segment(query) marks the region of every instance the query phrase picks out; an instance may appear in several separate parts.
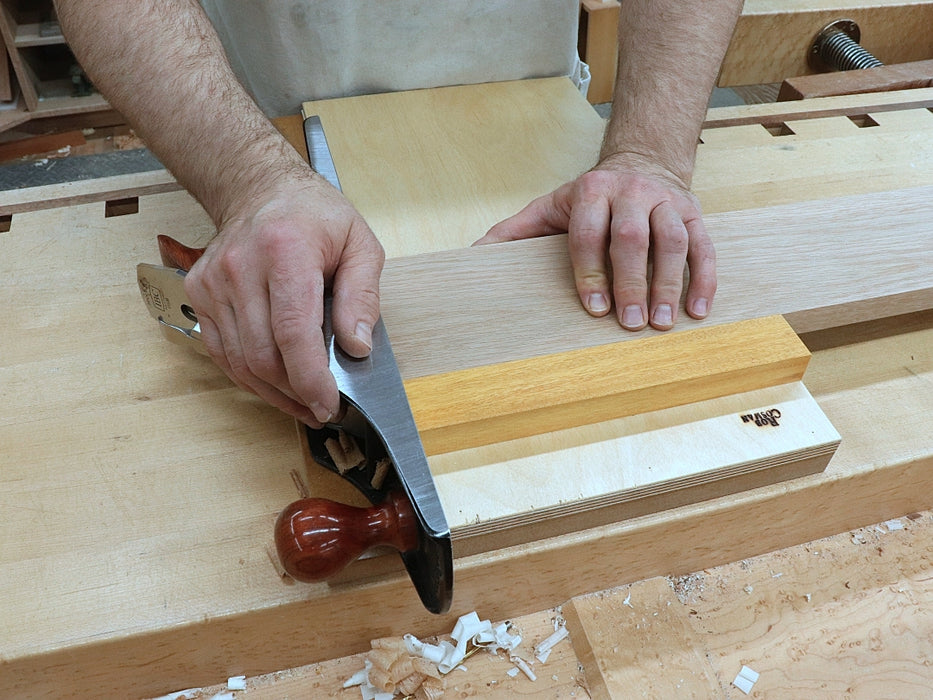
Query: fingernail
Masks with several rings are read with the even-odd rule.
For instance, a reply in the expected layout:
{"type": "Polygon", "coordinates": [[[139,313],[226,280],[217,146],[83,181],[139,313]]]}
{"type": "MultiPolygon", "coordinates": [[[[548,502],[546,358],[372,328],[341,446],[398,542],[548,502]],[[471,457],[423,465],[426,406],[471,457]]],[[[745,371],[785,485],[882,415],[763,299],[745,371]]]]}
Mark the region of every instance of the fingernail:
{"type": "Polygon", "coordinates": [[[658,326],[668,327],[672,325],[672,310],[670,304],[662,304],[655,308],[653,318],[654,324],[658,326]]]}
{"type": "Polygon", "coordinates": [[[692,307],[693,313],[696,316],[701,317],[705,317],[708,313],[709,303],[706,298],[698,298],[694,303],[692,307]]]}
{"type": "Polygon", "coordinates": [[[354,335],[359,341],[363,343],[371,350],[372,348],[372,327],[361,321],[356,326],[354,335]]]}
{"type": "Polygon", "coordinates": [[[629,305],[624,308],[621,322],[622,326],[628,329],[638,329],[645,325],[645,318],[641,307],[637,305],[629,305]]]}
{"type": "Polygon", "coordinates": [[[313,403],[310,408],[318,422],[325,424],[329,422],[333,416],[333,412],[326,408],[321,403],[313,403]]]}
{"type": "Polygon", "coordinates": [[[605,296],[601,293],[592,293],[587,300],[587,307],[590,312],[600,314],[607,312],[609,309],[609,304],[605,296]]]}

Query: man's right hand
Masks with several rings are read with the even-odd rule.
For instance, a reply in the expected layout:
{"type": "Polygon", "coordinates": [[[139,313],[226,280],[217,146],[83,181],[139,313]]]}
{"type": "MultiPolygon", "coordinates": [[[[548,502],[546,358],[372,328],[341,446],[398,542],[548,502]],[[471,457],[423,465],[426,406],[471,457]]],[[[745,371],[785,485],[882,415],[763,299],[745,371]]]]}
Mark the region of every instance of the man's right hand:
{"type": "Polygon", "coordinates": [[[200,320],[203,341],[211,357],[236,384],[314,428],[327,421],[339,411],[339,394],[329,367],[322,332],[325,288],[333,294],[332,320],[336,342],[353,357],[364,357],[370,353],[372,328],[379,316],[379,278],[386,256],[368,225],[342,194],[317,175],[277,182],[269,191],[228,215],[219,227],[219,233],[186,277],[185,290],[200,320]]]}

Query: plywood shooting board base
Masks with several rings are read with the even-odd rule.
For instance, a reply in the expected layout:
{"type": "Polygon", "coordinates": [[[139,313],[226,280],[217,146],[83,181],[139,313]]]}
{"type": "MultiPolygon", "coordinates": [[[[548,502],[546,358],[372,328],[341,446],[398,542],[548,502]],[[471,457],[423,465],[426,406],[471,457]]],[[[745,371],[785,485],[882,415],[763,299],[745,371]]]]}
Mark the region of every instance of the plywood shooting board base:
{"type": "MultiPolygon", "coordinates": [[[[360,650],[374,637],[403,631],[424,635],[451,628],[455,616],[476,608],[493,619],[540,610],[577,595],[660,573],[691,571],[920,508],[930,491],[932,436],[913,421],[930,412],[930,323],[868,343],[853,343],[815,352],[803,381],[843,439],[826,472],[686,505],[456,559],[455,611],[440,619],[425,612],[402,572],[381,572],[365,582],[290,586],[277,575],[265,551],[274,517],[296,495],[291,473],[304,467],[291,420],[233,387],[209,361],[164,342],[139,301],[133,271],[136,261],[155,260],[155,234],[163,233],[202,245],[212,233],[210,222],[188,195],[175,192],[140,196],[139,213],[105,219],[103,202],[14,213],[9,232],[0,235],[0,266],[7,283],[0,292],[10,329],[0,339],[1,518],[0,563],[0,695],[54,697],[112,692],[126,696],[155,695],[241,673],[258,674],[360,650]],[[738,537],[736,524],[756,523],[756,538],[738,537]],[[514,578],[535,583],[516,594],[514,578]]],[[[922,314],[930,292],[918,270],[929,269],[926,225],[931,198],[922,179],[896,192],[709,216],[720,246],[723,283],[715,311],[722,323],[794,310],[796,328],[834,328],[849,321],[922,314]],[[753,295],[729,265],[767,249],[770,265],[756,276],[753,295]],[[749,246],[741,231],[764,228],[758,216],[779,232],[771,248],[749,246]],[[820,235],[791,236],[801,210],[820,223],[820,235]],[[808,272],[791,284],[779,281],[795,264],[808,272]]],[[[528,193],[522,190],[512,202],[497,194],[488,213],[480,211],[484,196],[466,197],[448,214],[429,214],[427,231],[381,226],[387,248],[433,251],[430,267],[415,257],[391,260],[384,277],[386,326],[409,329],[395,344],[406,378],[451,370],[449,345],[430,343],[447,333],[479,364],[503,361],[532,339],[546,337],[549,349],[560,352],[582,347],[580,326],[599,343],[619,340],[619,328],[583,315],[567,286],[561,238],[457,251],[484,231],[460,229],[456,212],[474,210],[473,227],[519,208],[528,193]],[[498,349],[488,343],[489,318],[415,314],[410,299],[433,299],[443,311],[451,281],[472,282],[489,308],[502,308],[515,325],[492,321],[505,332],[498,349]],[[547,276],[548,283],[504,297],[475,279],[484,270],[496,281],[493,258],[512,266],[512,257],[547,276]],[[549,301],[569,322],[549,335],[533,332],[543,290],[564,289],[549,301]],[[457,231],[436,229],[448,217],[457,231]]],[[[539,99],[559,103],[548,118],[551,149],[592,129],[590,106],[558,80],[539,99]]],[[[540,110],[504,107],[482,113],[491,129],[533,132],[540,110]]],[[[586,155],[574,144],[548,178],[568,177],[585,167],[586,155]]],[[[572,439],[620,451],[622,435],[572,439]]],[[[577,452],[565,442],[544,447],[540,454],[577,452]]],[[[493,522],[506,516],[489,500],[482,505],[493,522]]],[[[450,467],[451,483],[469,472],[450,467]]],[[[490,458],[520,460],[526,455],[515,453],[490,458]]]]}

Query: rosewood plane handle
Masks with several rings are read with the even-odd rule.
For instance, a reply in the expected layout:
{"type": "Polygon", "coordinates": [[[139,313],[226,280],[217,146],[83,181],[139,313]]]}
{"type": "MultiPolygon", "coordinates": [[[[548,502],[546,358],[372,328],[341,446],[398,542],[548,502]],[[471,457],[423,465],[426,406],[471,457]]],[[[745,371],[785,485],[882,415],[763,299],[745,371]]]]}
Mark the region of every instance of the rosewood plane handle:
{"type": "Polygon", "coordinates": [[[157,238],[160,257],[164,266],[184,270],[186,273],[191,268],[204,253],[205,248],[194,248],[187,246],[168,236],[160,234],[157,238]]]}
{"type": "Polygon", "coordinates": [[[275,542],[280,561],[289,575],[301,582],[320,582],[332,577],[373,547],[389,545],[403,553],[417,549],[419,545],[419,528],[416,516],[408,499],[400,491],[391,491],[383,503],[367,508],[359,508],[319,498],[307,498],[294,502],[280,513],[275,526],[275,542]]]}

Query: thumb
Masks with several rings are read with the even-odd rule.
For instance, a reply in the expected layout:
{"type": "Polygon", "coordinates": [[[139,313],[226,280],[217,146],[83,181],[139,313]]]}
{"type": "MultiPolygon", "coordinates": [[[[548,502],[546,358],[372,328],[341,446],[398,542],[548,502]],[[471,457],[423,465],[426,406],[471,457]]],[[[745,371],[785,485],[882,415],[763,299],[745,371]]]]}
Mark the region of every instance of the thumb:
{"type": "Polygon", "coordinates": [[[492,227],[483,237],[476,241],[473,245],[481,245],[564,233],[568,232],[570,217],[570,201],[573,183],[568,183],[556,190],[534,200],[518,213],[492,227]]]}
{"type": "Polygon", "coordinates": [[[379,279],[383,268],[385,257],[383,249],[371,232],[359,246],[347,246],[334,277],[333,290],[332,324],[336,341],[343,350],[354,357],[360,358],[368,356],[372,348],[372,330],[380,314],[379,279]]]}

